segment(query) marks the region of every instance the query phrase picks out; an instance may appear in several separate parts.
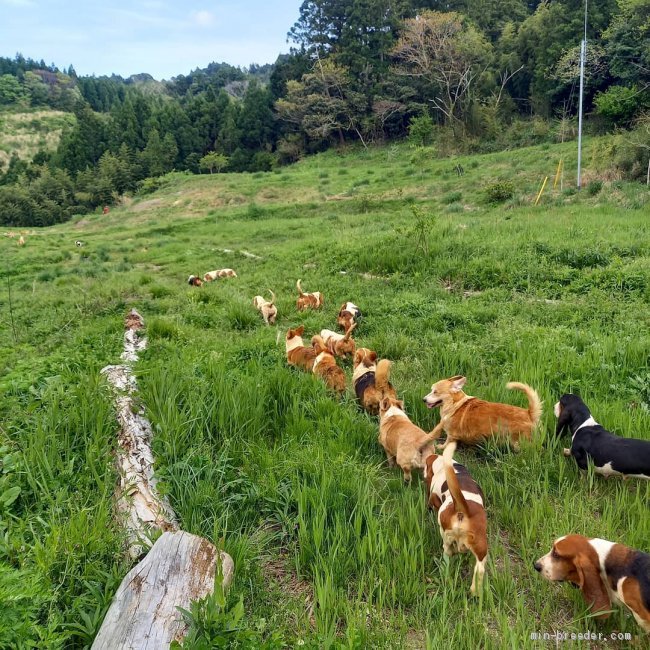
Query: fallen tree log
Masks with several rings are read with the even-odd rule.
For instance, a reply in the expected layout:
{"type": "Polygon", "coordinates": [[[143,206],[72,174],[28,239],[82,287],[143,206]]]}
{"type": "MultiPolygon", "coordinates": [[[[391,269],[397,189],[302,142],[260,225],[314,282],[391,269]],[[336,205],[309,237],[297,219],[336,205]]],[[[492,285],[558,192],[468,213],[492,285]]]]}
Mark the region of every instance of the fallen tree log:
{"type": "MultiPolygon", "coordinates": [[[[92,646],[93,650],[114,650],[118,648],[133,650],[156,650],[169,647],[172,641],[181,640],[185,633],[185,625],[176,607],[188,609],[191,602],[208,596],[214,587],[217,550],[211,543],[200,537],[181,531],[164,533],[156,542],[144,559],[129,572],[121,584],[107,613],[101,629],[92,646]]],[[[224,585],[231,580],[233,569],[232,559],[228,556],[222,560],[224,585]]]]}
{"type": "Polygon", "coordinates": [[[191,602],[208,596],[213,590],[218,560],[221,566],[224,587],[231,583],[234,567],[232,558],[207,540],[180,530],[177,519],[169,503],[157,493],[153,457],[151,449],[152,429],[142,407],[136,407],[133,397],[137,384],[131,367],[138,359],[138,352],[146,348],[147,340],[139,335],[145,323],[137,311],[131,310],[125,321],[124,350],[121,356],[124,363],[102,369],[115,394],[115,405],[120,428],[116,458],[119,480],[116,496],[116,510],[127,531],[128,553],[134,560],[146,552],[153,534],[162,533],[143,560],[132,569],[122,581],[93,644],[92,649],[131,650],[167,648],[172,641],[181,639],[186,630],[178,607],[188,608],[191,602]]]}

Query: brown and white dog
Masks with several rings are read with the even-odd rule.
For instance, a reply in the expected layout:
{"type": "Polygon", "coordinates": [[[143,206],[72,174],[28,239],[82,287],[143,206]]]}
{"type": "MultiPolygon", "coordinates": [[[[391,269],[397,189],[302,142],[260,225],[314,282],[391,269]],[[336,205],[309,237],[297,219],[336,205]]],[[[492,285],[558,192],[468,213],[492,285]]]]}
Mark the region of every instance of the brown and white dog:
{"type": "Polygon", "coordinates": [[[286,345],[286,357],[289,364],[297,367],[307,372],[312,372],[315,360],[317,355],[313,347],[304,345],[302,335],[304,332],[304,325],[297,328],[287,330],[285,341],[286,345]]]}
{"type": "Polygon", "coordinates": [[[19,246],[24,246],[25,244],[25,240],[23,236],[24,235],[20,235],[18,242],[17,242],[19,246]]]}
{"type": "Polygon", "coordinates": [[[224,269],[221,269],[208,272],[204,275],[204,282],[210,282],[220,278],[234,277],[238,277],[236,273],[233,269],[228,268],[224,269]]]}
{"type": "Polygon", "coordinates": [[[319,335],[315,335],[311,342],[317,356],[313,364],[313,373],[321,377],[329,388],[341,395],[345,392],[346,386],[346,380],[344,371],[337,365],[334,355],[330,353],[323,339],[319,335]]]}
{"type": "Polygon", "coordinates": [[[195,286],[199,287],[202,286],[203,282],[202,281],[198,276],[190,275],[188,279],[188,284],[191,286],[195,286]]]}
{"type": "Polygon", "coordinates": [[[303,311],[307,309],[318,309],[322,307],[324,303],[323,295],[320,292],[304,293],[301,286],[301,280],[299,279],[296,284],[298,290],[300,294],[295,305],[299,311],[303,311]]]}
{"type": "Polygon", "coordinates": [[[438,425],[432,431],[438,438],[443,430],[448,434],[442,449],[452,441],[457,441],[470,445],[475,445],[487,438],[494,436],[506,437],[512,441],[513,447],[517,448],[520,438],[530,439],[532,431],[539,422],[542,412],[542,403],[536,391],[526,384],[515,382],[506,383],[506,388],[520,390],[526,394],[529,402],[528,409],[505,404],[485,401],[465,394],[462,389],[467,379],[461,375],[435,382],[430,393],[423,398],[428,408],[441,407],[441,419],[438,425]]]}
{"type": "Polygon", "coordinates": [[[389,381],[391,361],[384,359],[377,362],[377,353],[367,348],[358,348],[355,354],[353,363],[354,367],[352,381],[354,390],[357,398],[363,408],[372,415],[378,415],[381,401],[385,396],[397,399],[396,391],[389,381]]]}
{"type": "Polygon", "coordinates": [[[253,306],[258,310],[259,310],[264,320],[267,325],[275,324],[277,313],[277,308],[275,305],[275,294],[270,289],[271,301],[267,301],[260,295],[255,296],[253,299],[253,306]]]}
{"type": "Polygon", "coordinates": [[[534,562],[534,568],[550,581],[568,581],[578,586],[589,606],[590,610],[596,617],[604,619],[609,616],[612,603],[626,606],[632,613],[636,621],[646,633],[650,633],[650,555],[613,542],[597,538],[588,538],[581,535],[573,534],[556,539],[549,553],[534,562]]]}
{"type": "Polygon", "coordinates": [[[337,319],[337,323],[341,329],[346,332],[354,325],[356,325],[358,320],[360,319],[362,315],[360,310],[353,302],[345,302],[341,307],[337,319]]]}
{"type": "Polygon", "coordinates": [[[356,325],[354,322],[344,335],[338,333],[328,329],[321,329],[320,336],[324,341],[327,348],[330,353],[335,356],[342,357],[349,355],[352,357],[355,355],[356,345],[355,341],[350,336],[356,325]]]}
{"type": "Polygon", "coordinates": [[[487,518],[482,490],[471,476],[466,468],[453,460],[456,444],[451,442],[445,449],[443,455],[429,455],[425,461],[424,474],[427,490],[429,507],[437,511],[444,552],[448,556],[469,551],[475,556],[476,560],[470,592],[474,595],[481,590],[488,552],[487,529],[487,518]]]}
{"type": "Polygon", "coordinates": [[[389,466],[394,468],[395,462],[402,469],[405,482],[410,482],[413,469],[419,469],[424,467],[424,460],[431,454],[435,453],[435,438],[433,434],[428,434],[411,422],[404,410],[403,401],[389,397],[384,397],[380,403],[380,426],[379,441],[385,451],[389,466]]]}

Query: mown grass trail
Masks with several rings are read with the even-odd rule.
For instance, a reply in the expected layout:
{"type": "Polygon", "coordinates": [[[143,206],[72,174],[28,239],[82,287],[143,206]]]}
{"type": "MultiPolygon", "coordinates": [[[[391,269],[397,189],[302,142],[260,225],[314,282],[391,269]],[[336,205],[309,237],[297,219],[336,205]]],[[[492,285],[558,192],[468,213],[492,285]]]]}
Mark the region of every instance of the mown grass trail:
{"type": "MultiPolygon", "coordinates": [[[[93,637],[104,609],[126,568],[119,555],[120,532],[111,520],[113,423],[109,399],[98,378],[98,369],[120,357],[122,314],[133,305],[145,316],[150,346],[138,368],[141,395],[154,426],[160,479],[185,529],[223,543],[237,564],[230,602],[244,596],[246,629],[258,644],[359,647],[530,648],[530,633],[558,630],[632,633],[635,648],[646,644],[632,618],[618,609],[606,623],[593,623],[577,590],[543,582],[531,565],[559,535],[575,531],[650,551],[649,484],[581,476],[554,436],[552,406],[562,392],[579,391],[599,422],[618,433],[650,439],[649,388],[650,247],[647,191],[642,186],[611,182],[598,193],[549,192],[537,208],[530,206],[541,176],[552,173],[561,154],[570,167],[572,144],[460,159],[466,173],[458,178],[451,160],[435,160],[431,151],[392,147],[340,156],[332,151],[276,173],[166,178],[160,190],[111,213],[28,234],[24,249],[8,238],[0,240],[4,279],[0,304],[0,387],[3,391],[0,442],[14,459],[0,477],[3,486],[21,486],[20,496],[2,511],[0,597],[8,603],[8,624],[0,623],[0,646],[22,637],[46,647],[81,647],[93,637]],[[355,335],[359,343],[394,361],[392,379],[413,420],[428,431],[439,418],[421,402],[434,380],[459,373],[468,376],[467,393],[523,405],[521,396],[504,388],[508,380],[526,381],[537,389],[546,405],[539,436],[518,454],[493,446],[458,453],[486,493],[491,551],[483,599],[469,598],[472,564],[469,555],[445,561],[434,517],[426,512],[422,481],[404,488],[400,473],[386,468],[374,420],[357,409],[351,394],[337,403],[317,379],[286,367],[282,337],[287,326],[304,323],[308,335],[334,325],[339,305],[350,298],[366,315],[355,335]],[[327,303],[321,313],[295,312],[295,280],[300,276],[306,289],[323,291],[327,303]],[[278,295],[278,328],[266,328],[250,300],[270,287],[278,295]],[[187,276],[222,267],[235,267],[240,277],[195,289],[186,285],[187,276]],[[513,181],[514,198],[500,207],[485,204],[482,187],[497,180],[513,181]]],[[[586,152],[597,172],[597,141],[586,152]]]]}

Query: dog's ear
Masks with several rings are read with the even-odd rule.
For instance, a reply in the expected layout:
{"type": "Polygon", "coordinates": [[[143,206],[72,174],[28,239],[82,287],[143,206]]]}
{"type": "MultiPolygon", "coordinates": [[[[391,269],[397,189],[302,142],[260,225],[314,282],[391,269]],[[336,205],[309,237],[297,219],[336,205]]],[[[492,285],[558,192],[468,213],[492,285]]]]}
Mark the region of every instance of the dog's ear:
{"type": "Polygon", "coordinates": [[[578,574],[579,582],[579,586],[585,599],[589,606],[591,613],[602,619],[610,617],[611,601],[600,574],[600,566],[594,566],[594,564],[585,553],[579,553],[573,560],[578,574]]]}
{"type": "Polygon", "coordinates": [[[402,400],[398,400],[397,402],[397,406],[402,410],[404,411],[404,401],[402,400]]]}
{"type": "Polygon", "coordinates": [[[304,332],[304,325],[300,325],[299,327],[294,330],[295,335],[302,336],[304,332]]]}
{"type": "Polygon", "coordinates": [[[367,357],[371,364],[376,362],[377,358],[377,354],[375,351],[371,351],[367,356],[367,357]]]}
{"type": "Polygon", "coordinates": [[[556,436],[560,436],[569,424],[571,420],[571,413],[570,408],[562,404],[562,398],[556,405],[559,413],[555,432],[556,436]]]}
{"type": "Polygon", "coordinates": [[[456,393],[461,391],[466,382],[466,377],[462,376],[456,376],[451,379],[451,385],[450,392],[456,393]]]}
{"type": "Polygon", "coordinates": [[[390,399],[385,397],[381,400],[380,405],[380,411],[385,411],[389,409],[391,404],[390,403],[390,399]]]}

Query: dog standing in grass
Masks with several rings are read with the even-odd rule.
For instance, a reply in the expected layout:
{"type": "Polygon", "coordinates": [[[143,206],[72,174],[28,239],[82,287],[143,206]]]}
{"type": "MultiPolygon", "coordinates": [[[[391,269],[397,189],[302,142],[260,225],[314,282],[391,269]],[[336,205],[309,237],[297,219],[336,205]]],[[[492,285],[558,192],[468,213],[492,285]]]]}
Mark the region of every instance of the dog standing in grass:
{"type": "Polygon", "coordinates": [[[269,290],[271,297],[271,301],[267,301],[260,295],[255,296],[253,299],[253,305],[261,314],[267,326],[275,323],[278,311],[274,303],[276,298],[273,291],[269,290]]]}
{"type": "Polygon", "coordinates": [[[299,311],[303,311],[309,309],[320,309],[324,303],[324,299],[322,293],[318,292],[307,293],[303,292],[301,285],[301,280],[299,279],[296,284],[299,294],[299,296],[296,302],[296,306],[299,311]]]}
{"type": "Polygon", "coordinates": [[[313,367],[313,373],[321,377],[329,388],[342,396],[346,389],[346,379],[344,371],[337,365],[334,355],[329,351],[327,346],[321,336],[315,335],[312,339],[312,345],[317,355],[313,367]]]}
{"type": "Polygon", "coordinates": [[[301,325],[297,328],[292,328],[287,331],[285,339],[287,364],[295,366],[307,372],[312,372],[317,353],[312,346],[305,346],[302,337],[305,327],[301,325]]]}

